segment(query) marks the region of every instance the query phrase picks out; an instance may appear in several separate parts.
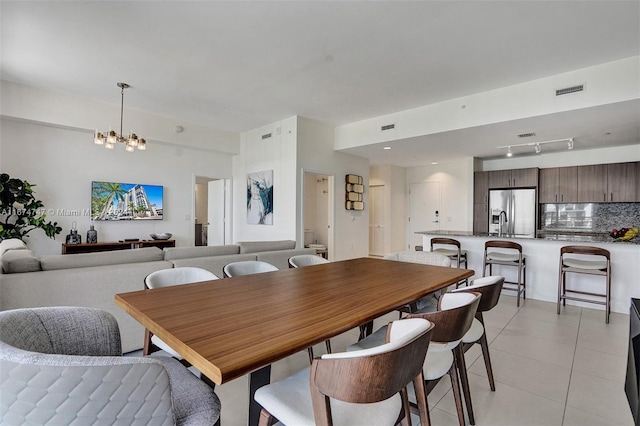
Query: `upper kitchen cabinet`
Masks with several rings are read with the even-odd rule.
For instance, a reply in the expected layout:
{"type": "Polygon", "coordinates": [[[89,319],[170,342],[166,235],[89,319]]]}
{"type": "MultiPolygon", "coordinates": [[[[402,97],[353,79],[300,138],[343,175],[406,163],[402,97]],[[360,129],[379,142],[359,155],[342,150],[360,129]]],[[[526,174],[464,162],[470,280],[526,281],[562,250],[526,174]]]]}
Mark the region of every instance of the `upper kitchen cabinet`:
{"type": "Polygon", "coordinates": [[[538,168],[528,168],[524,169],[516,169],[510,170],[490,171],[489,173],[489,188],[502,188],[537,187],[538,183],[538,168]]]}
{"type": "Polygon", "coordinates": [[[632,162],[628,163],[620,163],[582,166],[578,166],[578,202],[640,202],[640,191],[638,181],[640,177],[639,162],[632,162]]]}
{"type": "Polygon", "coordinates": [[[488,191],[489,185],[488,181],[489,177],[489,172],[474,172],[474,204],[484,204],[488,203],[488,191]]]}
{"type": "Polygon", "coordinates": [[[609,164],[607,170],[607,175],[608,201],[613,202],[640,202],[640,189],[638,183],[640,176],[640,162],[632,162],[628,163],[623,163],[609,164]]]}
{"type": "Polygon", "coordinates": [[[557,168],[552,168],[540,169],[539,178],[539,203],[574,203],[578,201],[578,195],[577,184],[578,180],[577,173],[577,167],[561,167],[557,168]]]}

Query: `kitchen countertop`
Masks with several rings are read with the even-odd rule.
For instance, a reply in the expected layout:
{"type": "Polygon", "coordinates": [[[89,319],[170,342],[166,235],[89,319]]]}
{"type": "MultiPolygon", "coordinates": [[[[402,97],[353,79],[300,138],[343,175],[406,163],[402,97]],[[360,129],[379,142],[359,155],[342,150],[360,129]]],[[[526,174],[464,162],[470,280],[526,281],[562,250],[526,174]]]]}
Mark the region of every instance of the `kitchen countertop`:
{"type": "Polygon", "coordinates": [[[594,243],[600,243],[627,244],[640,245],[640,236],[637,237],[630,241],[618,241],[605,233],[587,233],[560,231],[539,231],[537,236],[514,234],[503,234],[499,236],[497,233],[476,233],[469,231],[441,230],[424,231],[416,232],[417,234],[443,236],[444,237],[468,237],[491,238],[520,239],[529,239],[573,242],[594,243]]]}

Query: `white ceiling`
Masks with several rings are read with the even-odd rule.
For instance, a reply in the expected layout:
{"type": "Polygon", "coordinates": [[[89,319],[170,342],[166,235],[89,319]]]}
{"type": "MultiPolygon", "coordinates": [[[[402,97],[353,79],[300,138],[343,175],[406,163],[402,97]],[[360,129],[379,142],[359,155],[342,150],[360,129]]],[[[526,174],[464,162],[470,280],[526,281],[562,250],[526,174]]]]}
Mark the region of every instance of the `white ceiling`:
{"type": "MultiPolygon", "coordinates": [[[[640,54],[640,1],[595,1],[385,1],[369,2],[347,1],[207,1],[139,2],[80,1],[4,1],[0,2],[1,35],[1,79],[114,104],[120,102],[119,80],[132,85],[125,95],[125,106],[234,132],[247,131],[297,114],[336,126],[549,76],[640,54]]],[[[503,154],[495,142],[529,128],[550,138],[580,137],[582,147],[639,143],[640,139],[640,104],[635,101],[610,106],[539,117],[525,122],[511,122],[394,142],[392,154],[372,145],[347,151],[379,162],[408,166],[455,158],[461,155],[488,158],[503,154]]]]}

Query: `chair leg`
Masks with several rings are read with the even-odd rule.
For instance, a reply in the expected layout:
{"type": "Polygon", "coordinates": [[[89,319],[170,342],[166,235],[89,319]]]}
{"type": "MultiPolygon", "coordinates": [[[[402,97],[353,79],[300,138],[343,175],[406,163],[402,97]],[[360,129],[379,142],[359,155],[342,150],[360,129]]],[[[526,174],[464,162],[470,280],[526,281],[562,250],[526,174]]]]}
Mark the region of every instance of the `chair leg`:
{"type": "Polygon", "coordinates": [[[520,263],[518,263],[517,268],[518,266],[517,283],[517,307],[521,306],[520,305],[521,284],[521,282],[522,268],[520,263]]]}
{"type": "Polygon", "coordinates": [[[420,418],[420,426],[430,426],[430,418],[427,399],[427,394],[424,380],[422,372],[413,380],[414,389],[415,391],[416,401],[418,406],[420,418]]]}
{"type": "Polygon", "coordinates": [[[325,346],[326,346],[327,353],[332,353],[331,344],[330,340],[327,339],[325,342],[325,346]]]}
{"type": "Polygon", "coordinates": [[[314,354],[313,347],[308,347],[308,353],[310,364],[312,363],[314,358],[314,354]]]}
{"type": "Polygon", "coordinates": [[[399,420],[395,423],[398,424],[398,423],[402,426],[412,426],[411,417],[410,403],[409,402],[407,388],[403,387],[400,392],[402,403],[402,408],[399,420]]]}
{"type": "Polygon", "coordinates": [[[454,361],[449,371],[450,378],[458,417],[459,423],[460,426],[465,426],[464,411],[462,403],[462,397],[460,391],[460,386],[457,371],[457,367],[454,361]]]}
{"type": "Polygon", "coordinates": [[[611,307],[610,309],[611,303],[611,273],[610,268],[607,272],[606,279],[606,289],[605,300],[606,320],[606,324],[609,324],[609,322],[611,307]]]}
{"type": "Polygon", "coordinates": [[[259,421],[258,425],[261,426],[272,426],[275,422],[276,419],[266,410],[262,409],[260,413],[259,421]]]}
{"type": "Polygon", "coordinates": [[[479,340],[481,347],[483,355],[486,370],[491,390],[495,392],[495,385],[490,357],[488,343],[486,335],[486,330],[479,340]]]}
{"type": "Polygon", "coordinates": [[[557,313],[559,316],[560,312],[560,307],[562,298],[563,278],[562,263],[562,259],[561,257],[560,262],[558,276],[558,282],[557,309],[557,313]]]}
{"type": "Polygon", "coordinates": [[[466,406],[470,424],[475,426],[475,420],[473,412],[472,404],[465,359],[461,344],[454,349],[454,354],[455,362],[458,366],[461,385],[464,396],[466,406]]]}

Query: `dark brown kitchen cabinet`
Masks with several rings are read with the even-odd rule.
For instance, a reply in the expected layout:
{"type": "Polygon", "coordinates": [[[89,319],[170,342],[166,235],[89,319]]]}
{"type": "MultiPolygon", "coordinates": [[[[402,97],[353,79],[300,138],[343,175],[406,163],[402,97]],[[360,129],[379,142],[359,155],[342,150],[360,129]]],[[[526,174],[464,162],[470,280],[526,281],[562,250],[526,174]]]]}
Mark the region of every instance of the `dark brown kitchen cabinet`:
{"type": "Polygon", "coordinates": [[[473,229],[474,233],[488,233],[488,206],[487,202],[482,204],[474,204],[473,229]]]}
{"type": "Polygon", "coordinates": [[[609,164],[607,170],[607,194],[609,202],[639,202],[640,198],[638,181],[640,178],[640,172],[639,168],[640,162],[631,162],[629,163],[621,163],[609,164]]]}
{"type": "Polygon", "coordinates": [[[607,174],[608,164],[599,164],[597,165],[592,165],[578,166],[578,202],[584,203],[593,202],[607,202],[607,174]]]}
{"type": "Polygon", "coordinates": [[[578,166],[578,202],[640,202],[640,191],[638,181],[640,178],[639,162],[631,162],[629,163],[620,163],[578,166]]]}
{"type": "Polygon", "coordinates": [[[525,187],[537,187],[538,183],[538,168],[527,168],[525,169],[515,169],[511,170],[489,171],[489,188],[506,188],[510,187],[514,188],[525,187]]]}
{"type": "Polygon", "coordinates": [[[488,203],[488,184],[489,172],[474,172],[474,204],[488,203]]]}
{"type": "Polygon", "coordinates": [[[539,203],[574,203],[578,201],[578,192],[577,188],[578,182],[577,171],[577,167],[560,167],[552,168],[540,169],[538,188],[539,203]]]}

